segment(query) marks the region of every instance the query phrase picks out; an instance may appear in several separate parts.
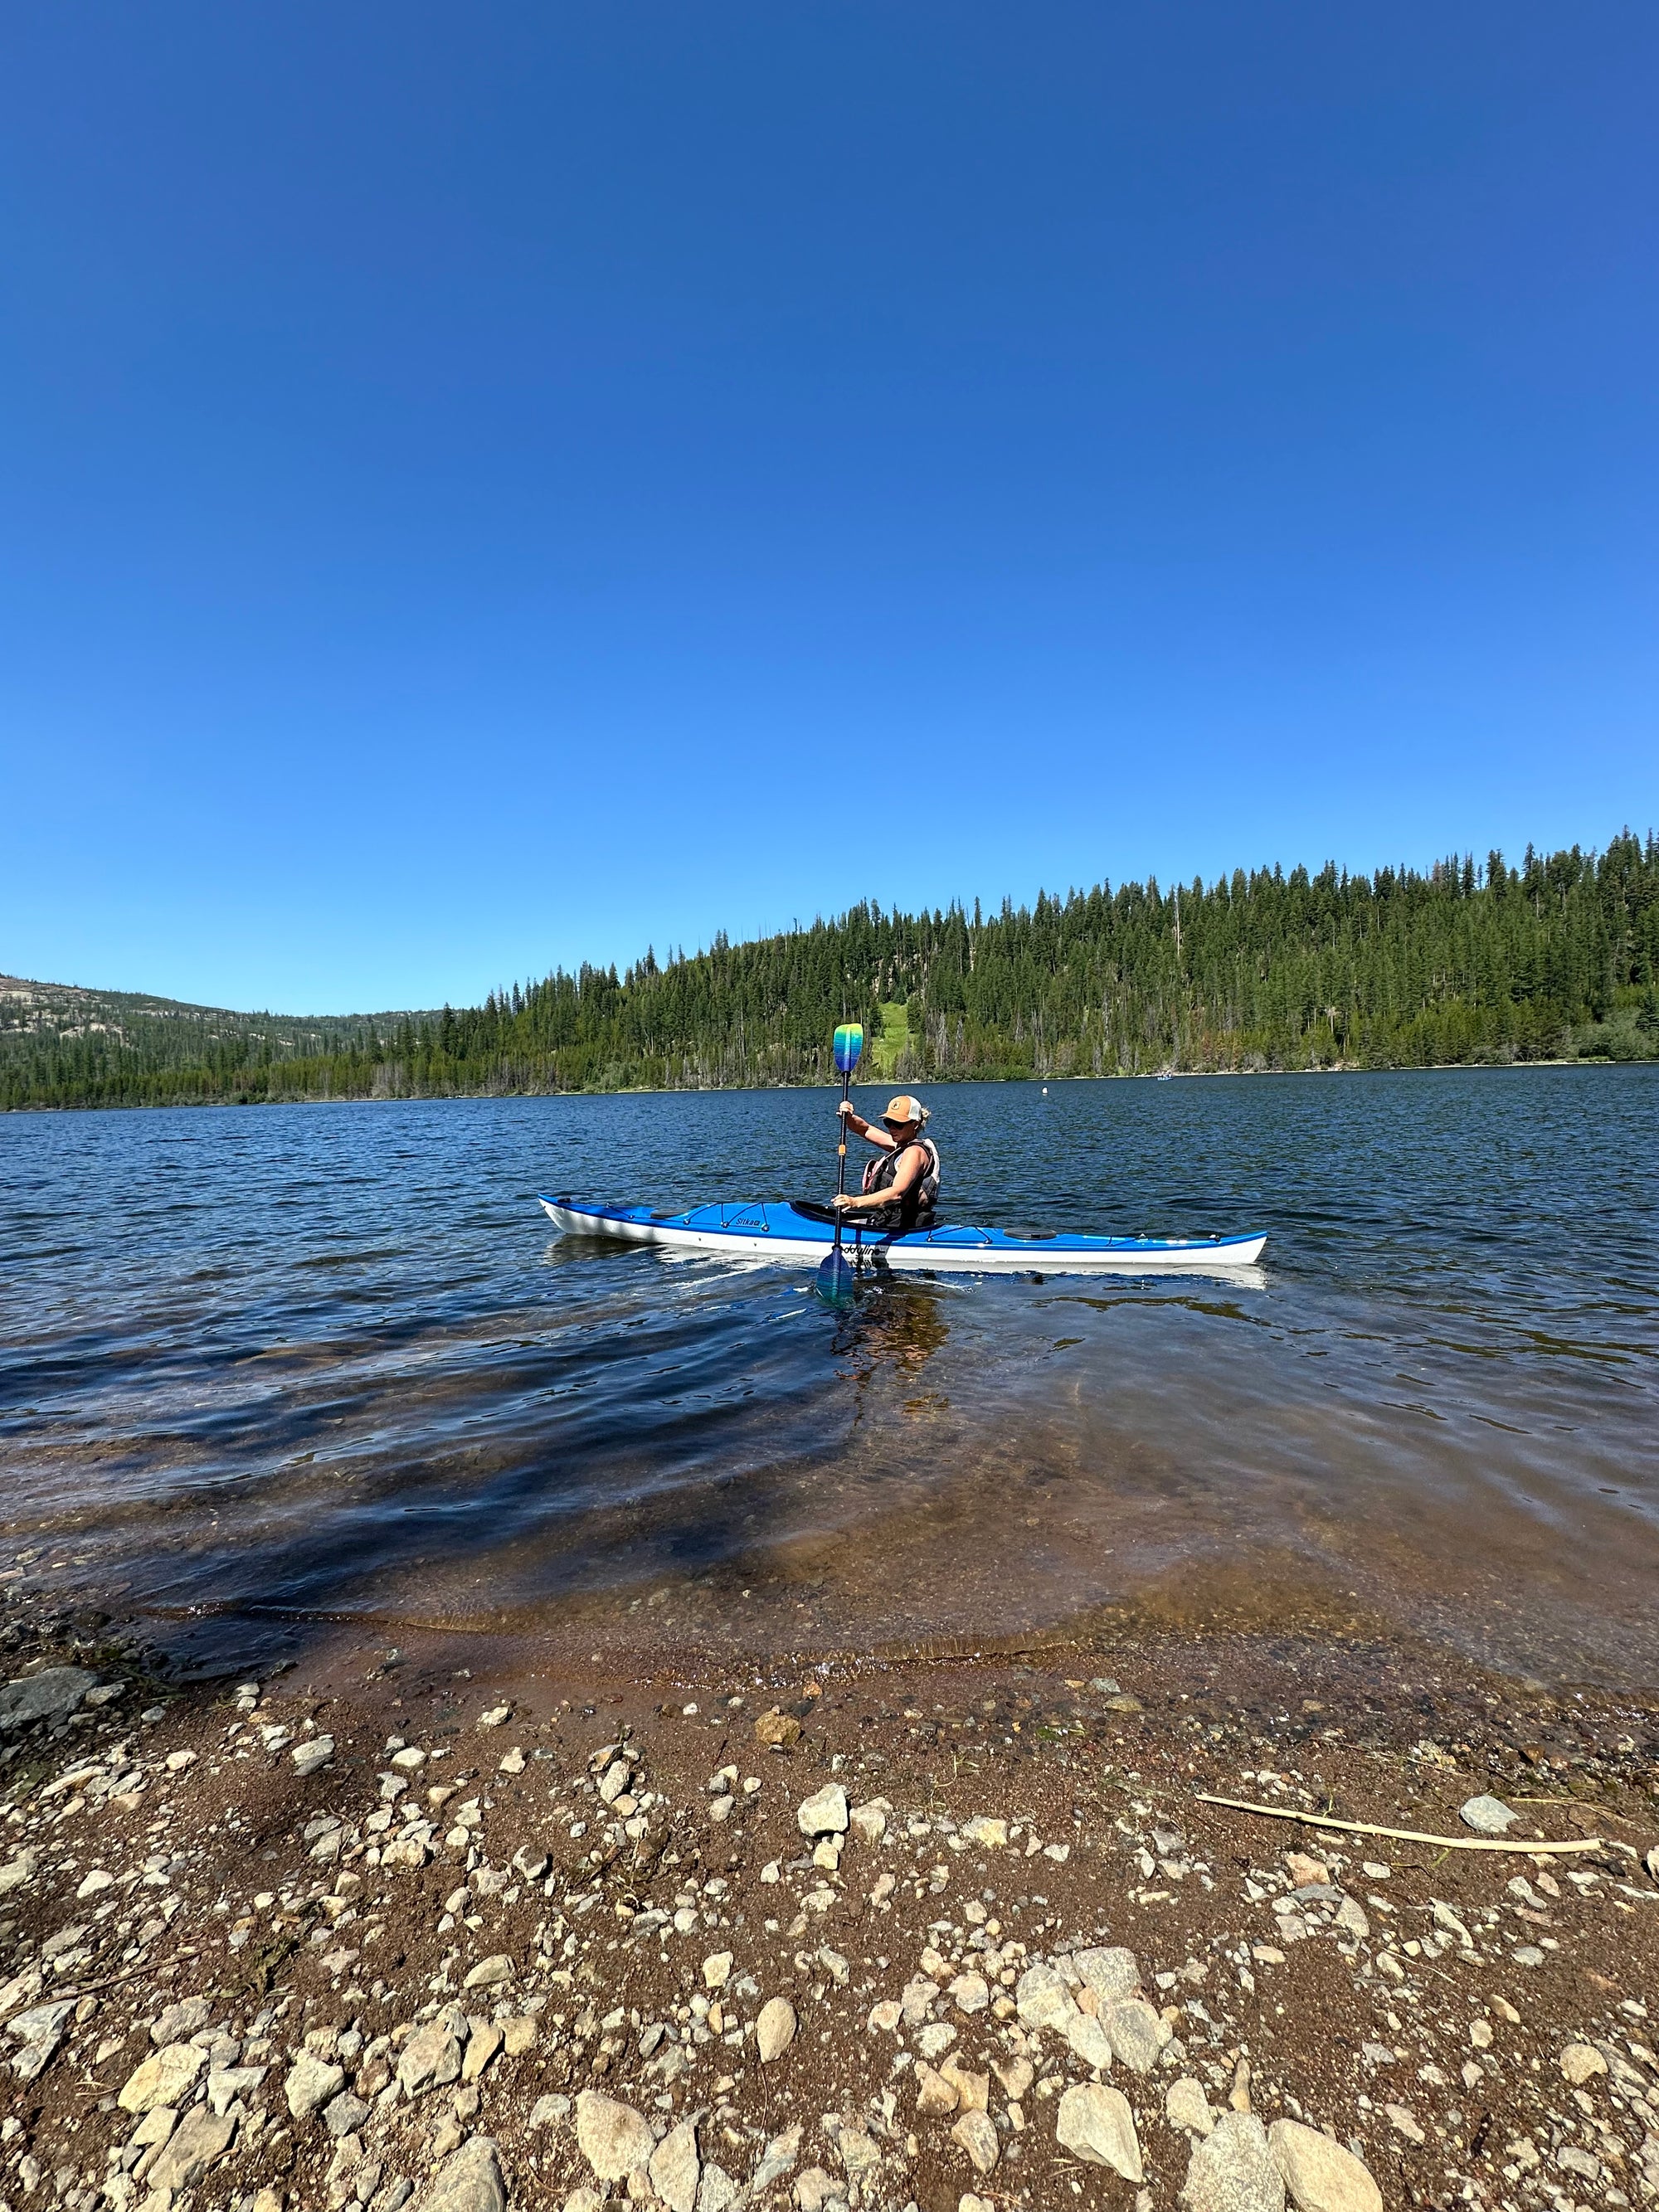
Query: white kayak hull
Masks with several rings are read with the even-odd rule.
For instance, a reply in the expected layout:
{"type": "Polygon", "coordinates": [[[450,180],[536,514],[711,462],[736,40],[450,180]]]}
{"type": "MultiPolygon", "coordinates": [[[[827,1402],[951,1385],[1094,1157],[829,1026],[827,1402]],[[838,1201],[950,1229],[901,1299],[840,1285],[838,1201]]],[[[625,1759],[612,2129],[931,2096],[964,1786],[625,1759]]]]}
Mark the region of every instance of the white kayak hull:
{"type": "MultiPolygon", "coordinates": [[[[944,1226],[901,1236],[843,1233],[843,1249],[850,1261],[897,1271],[925,1273],[1077,1274],[1225,1273],[1257,1264],[1266,1244],[1265,1232],[1202,1239],[1114,1237],[1073,1234],[1022,1236],[998,1230],[944,1226]]],[[[562,1233],[791,1266],[817,1267],[833,1247],[833,1229],[782,1203],[708,1206],[678,1213],[544,1196],[538,1201],[562,1233]]]]}

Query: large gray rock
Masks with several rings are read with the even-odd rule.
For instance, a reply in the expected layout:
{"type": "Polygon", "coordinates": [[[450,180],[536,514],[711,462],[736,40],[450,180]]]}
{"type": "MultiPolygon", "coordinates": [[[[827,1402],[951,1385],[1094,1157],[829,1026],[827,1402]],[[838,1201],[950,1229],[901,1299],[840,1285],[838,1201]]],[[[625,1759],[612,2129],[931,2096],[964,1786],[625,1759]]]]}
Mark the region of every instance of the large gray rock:
{"type": "Polygon", "coordinates": [[[1110,2039],[1098,2019],[1075,2009],[1061,2021],[1061,2028],[1074,2056],[1085,2066],[1103,2072],[1109,2069],[1113,2055],[1110,2039]]]}
{"type": "Polygon", "coordinates": [[[95,1674],[84,1669],[61,1667],[43,1669],[34,1674],[9,1682],[0,1689],[0,1733],[13,1733],[39,1722],[54,1723],[68,1718],[97,1682],[95,1674]]]}
{"type": "Polygon", "coordinates": [[[990,2173],[999,2161],[1000,2144],[996,2129],[984,2111],[970,2110],[963,2113],[950,2131],[953,2139],[966,2154],[976,2172],[982,2177],[990,2173]]]}
{"type": "Polygon", "coordinates": [[[1203,2086],[1194,2077],[1180,2077],[1170,2086],[1165,2097],[1165,2116],[1170,2125],[1199,2136],[1208,2136],[1215,2124],[1216,2115],[1209,2105],[1203,2086]]]}
{"type": "Polygon", "coordinates": [[[475,2136],[441,2163],[409,2212],[507,2212],[507,2194],[499,2165],[496,2144],[492,2138],[475,2136]]]}
{"type": "Polygon", "coordinates": [[[1020,1978],[1016,1990],[1017,2010],[1021,2024],[1029,2028],[1054,2028],[1063,2033],[1068,2019],[1078,2010],[1068,1988],[1056,1969],[1041,1961],[1028,1967],[1020,1978]]]}
{"type": "Polygon", "coordinates": [[[1130,1998],[1103,2006],[1099,2019],[1114,2055],[1137,2073],[1148,2074],[1156,2065],[1170,2032],[1157,2011],[1142,1999],[1130,1998]]]}
{"type": "Polygon", "coordinates": [[[1193,2153],[1182,2196],[1191,2212],[1285,2212],[1285,2185],[1280,2169],[1269,2150],[1266,2132],[1260,2119],[1252,2114],[1230,2112],[1220,2116],[1210,2135],[1198,2143],[1193,2153]]]}
{"type": "Polygon", "coordinates": [[[209,2024],[213,2015],[213,2003],[204,1996],[196,1996],[174,2002],[165,2008],[152,2025],[149,2031],[151,2042],[158,2046],[185,2041],[209,2024]]]}
{"type": "Polygon", "coordinates": [[[234,2116],[213,2114],[205,2106],[197,2106],[185,2113],[146,2178],[149,2189],[181,2191],[192,2188],[204,2173],[223,2156],[239,2124],[234,2116]]]}
{"type": "Polygon", "coordinates": [[[1060,2145],[1086,2162],[1108,2166],[1132,2183],[1139,2185],[1144,2172],[1132,2109],[1121,2092],[1103,2085],[1091,2083],[1070,2086],[1060,2097],[1056,2130],[1060,2145]]]}
{"type": "Polygon", "coordinates": [[[622,2181],[635,2169],[647,2168],[657,2145],[647,2119],[632,2107],[591,2089],[583,2091],[576,2100],[578,2146],[598,2178],[607,2182],[622,2181]]]}
{"type": "Polygon", "coordinates": [[[140,2116],[161,2106],[177,2107],[181,2104],[209,2060],[207,2051],[190,2045],[176,2044],[160,2050],[135,2069],[119,2093],[118,2101],[122,2110],[140,2116]]]}
{"type": "Polygon", "coordinates": [[[648,2175],[654,2192],[671,2212],[695,2212],[701,2169],[696,2118],[687,2118],[670,2130],[648,2160],[648,2175]]]}
{"type": "Polygon", "coordinates": [[[717,2163],[711,2163],[703,2169],[696,2202],[696,2212],[726,2212],[736,2201],[741,2193],[738,2184],[717,2163]]]}
{"type": "Polygon", "coordinates": [[[1382,2191],[1363,2162],[1346,2148],[1316,2130],[1289,2119],[1278,2119],[1267,2129],[1267,2145],[1298,2212],[1383,2212],[1382,2191]]]}
{"type": "Polygon", "coordinates": [[[768,2188],[791,2171],[798,2160],[803,2131],[802,2124],[797,2121],[787,2130],[769,2142],[750,2184],[750,2199],[757,2200],[768,2188]]]}
{"type": "Polygon", "coordinates": [[[442,2018],[422,2027],[408,2040],[398,2057],[396,2076],[406,2096],[411,2100],[430,2087],[445,2086],[459,2078],[462,2064],[461,2045],[442,2018]]]}
{"type": "Polygon", "coordinates": [[[332,2099],[343,2086],[346,2075],[343,2065],[325,2060],[313,2052],[303,2051],[285,2078],[284,2091],[290,2114],[296,2119],[304,2119],[332,2099]]]}
{"type": "Polygon", "coordinates": [[[29,2082],[45,2070],[64,2040],[68,2018],[73,2009],[73,2002],[61,2000],[34,2007],[14,2015],[7,2024],[7,2033],[22,2046],[11,2061],[12,2071],[20,2081],[29,2082]]]}
{"type": "Polygon", "coordinates": [[[1141,1986],[1139,1971],[1133,1954],[1124,1947],[1094,1947],[1073,1953],[1071,1961],[1087,1987],[1093,1990],[1103,2004],[1137,1995],[1141,1986]]]}

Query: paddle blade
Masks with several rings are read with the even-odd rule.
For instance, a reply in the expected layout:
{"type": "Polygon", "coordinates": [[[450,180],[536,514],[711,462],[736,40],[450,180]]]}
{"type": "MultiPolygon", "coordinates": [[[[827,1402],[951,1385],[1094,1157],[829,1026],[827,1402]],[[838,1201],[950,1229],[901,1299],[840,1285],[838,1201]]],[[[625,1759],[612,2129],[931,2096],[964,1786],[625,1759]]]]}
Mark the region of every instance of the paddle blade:
{"type": "Polygon", "coordinates": [[[834,1035],[834,1057],[836,1072],[844,1076],[851,1074],[857,1066],[864,1047],[864,1033],[861,1024],[846,1024],[836,1026],[834,1035]]]}
{"type": "Polygon", "coordinates": [[[853,1269],[842,1249],[837,1245],[820,1264],[817,1272],[816,1286],[817,1294],[831,1305],[843,1305],[853,1302],[855,1293],[855,1280],[853,1269]]]}

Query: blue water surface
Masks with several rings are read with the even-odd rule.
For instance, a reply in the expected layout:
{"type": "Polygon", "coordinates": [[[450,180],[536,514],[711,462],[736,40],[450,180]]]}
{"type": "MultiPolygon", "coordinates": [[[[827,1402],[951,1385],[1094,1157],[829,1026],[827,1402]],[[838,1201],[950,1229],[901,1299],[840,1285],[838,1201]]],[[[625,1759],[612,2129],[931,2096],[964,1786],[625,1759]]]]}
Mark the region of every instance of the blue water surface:
{"type": "Polygon", "coordinates": [[[6,1472],[0,1523],[13,1579],[149,1612],[203,1654],[269,1627],[337,1617],[544,1628],[599,1620],[617,1637],[719,1634],[761,1644],[1005,1638],[1082,1616],[1311,1618],[1345,1609],[1530,1672],[1659,1681],[1653,1598],[1659,1559],[1659,1069],[1632,1067],[944,1087],[930,1091],[950,1219],[1166,1236],[1266,1229],[1265,1264],[1242,1281],[951,1279],[877,1286],[843,1316],[805,1292],[805,1276],[556,1239],[533,1200],[540,1188],[678,1207],[719,1198],[823,1197],[833,1185],[833,1094],[776,1091],[14,1115],[0,1118],[0,1451],[6,1472]]]}

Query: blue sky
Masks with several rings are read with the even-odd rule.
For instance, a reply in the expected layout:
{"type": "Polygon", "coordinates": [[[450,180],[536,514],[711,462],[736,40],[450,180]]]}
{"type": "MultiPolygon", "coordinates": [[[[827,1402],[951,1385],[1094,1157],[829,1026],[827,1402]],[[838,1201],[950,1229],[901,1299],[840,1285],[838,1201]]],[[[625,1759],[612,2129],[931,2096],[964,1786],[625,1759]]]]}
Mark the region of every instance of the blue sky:
{"type": "Polygon", "coordinates": [[[1358,866],[1659,825],[1659,289],[1654,285],[1659,16],[1650,6],[987,6],[197,7],[12,6],[0,39],[0,970],[297,1011],[465,1001],[516,975],[769,929],[869,896],[908,906],[1296,859],[1358,866]]]}

